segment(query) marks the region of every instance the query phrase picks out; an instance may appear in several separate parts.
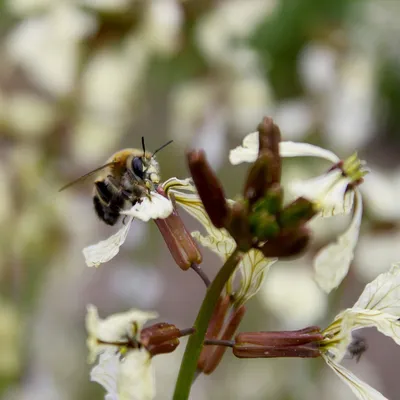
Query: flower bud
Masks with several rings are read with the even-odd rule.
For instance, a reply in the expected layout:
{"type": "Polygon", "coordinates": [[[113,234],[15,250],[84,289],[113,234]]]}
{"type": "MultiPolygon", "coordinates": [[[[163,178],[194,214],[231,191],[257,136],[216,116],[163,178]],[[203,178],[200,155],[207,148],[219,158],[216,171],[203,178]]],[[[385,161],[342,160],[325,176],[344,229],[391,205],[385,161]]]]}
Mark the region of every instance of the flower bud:
{"type": "Polygon", "coordinates": [[[249,222],[251,229],[252,233],[258,238],[256,239],[263,241],[274,237],[278,235],[280,231],[280,228],[276,220],[275,216],[269,214],[265,211],[260,211],[262,212],[258,212],[252,213],[249,217],[249,222]]]}
{"type": "Polygon", "coordinates": [[[226,228],[230,234],[235,240],[240,250],[244,252],[248,251],[252,245],[252,236],[250,231],[250,227],[248,221],[248,216],[245,205],[240,202],[235,202],[232,207],[229,220],[227,221],[226,228]]]}
{"type": "Polygon", "coordinates": [[[181,331],[173,325],[168,323],[159,323],[146,328],[141,331],[140,341],[143,346],[150,352],[152,356],[156,355],[169,353],[175,350],[180,343],[179,338],[181,335],[181,331]]]}
{"type": "Polygon", "coordinates": [[[263,198],[259,199],[254,205],[252,209],[253,212],[261,211],[265,211],[272,215],[276,215],[280,211],[282,207],[283,197],[283,190],[279,183],[275,183],[268,189],[263,198]]]}
{"type": "MultiPolygon", "coordinates": [[[[154,220],[164,239],[170,252],[178,266],[183,270],[188,270],[193,263],[198,264],[202,263],[202,255],[195,241],[184,225],[175,206],[171,215],[164,219],[158,219],[154,220]]],[[[166,195],[161,188],[156,189],[162,194],[166,195]]],[[[171,199],[173,202],[173,198],[171,195],[171,199]]]]}
{"type": "MultiPolygon", "coordinates": [[[[246,310],[244,306],[242,306],[234,310],[225,326],[224,330],[221,336],[220,335],[220,340],[231,340],[244,316],[246,310]]],[[[206,346],[211,348],[215,347],[214,351],[212,351],[209,357],[206,361],[206,364],[203,370],[204,374],[210,374],[218,367],[227,348],[224,346],[206,346]]]]}
{"type": "Polygon", "coordinates": [[[221,183],[208,163],[204,151],[193,150],[189,152],[187,156],[189,168],[195,185],[202,202],[207,213],[215,227],[219,228],[223,228],[229,213],[229,209],[221,183]]]}
{"type": "Polygon", "coordinates": [[[285,207],[282,211],[279,216],[279,222],[281,227],[290,229],[299,227],[307,222],[316,215],[318,211],[312,202],[302,197],[300,197],[285,207]]]}
{"type": "Polygon", "coordinates": [[[273,176],[277,174],[272,171],[274,167],[274,157],[270,150],[266,149],[258,155],[257,159],[251,167],[245,184],[244,191],[244,197],[248,200],[250,205],[256,202],[263,197],[268,189],[272,183],[273,176]]]}
{"type": "Polygon", "coordinates": [[[277,257],[281,258],[298,256],[305,250],[309,243],[311,238],[311,235],[309,231],[306,227],[302,227],[294,231],[282,232],[276,237],[267,241],[259,248],[267,258],[273,258],[277,257]]]}
{"type": "Polygon", "coordinates": [[[281,176],[281,159],[279,149],[279,144],[281,140],[281,135],[278,126],[274,124],[272,118],[264,117],[262,122],[258,125],[259,139],[259,155],[266,149],[271,151],[273,158],[273,164],[271,176],[272,182],[280,182],[281,176]]]}
{"type": "Polygon", "coordinates": [[[235,344],[233,348],[234,355],[239,358],[264,358],[287,357],[293,357],[312,358],[320,356],[319,346],[319,342],[323,340],[323,336],[320,332],[320,328],[314,326],[302,330],[294,331],[260,332],[249,332],[239,333],[235,338],[235,344]]]}

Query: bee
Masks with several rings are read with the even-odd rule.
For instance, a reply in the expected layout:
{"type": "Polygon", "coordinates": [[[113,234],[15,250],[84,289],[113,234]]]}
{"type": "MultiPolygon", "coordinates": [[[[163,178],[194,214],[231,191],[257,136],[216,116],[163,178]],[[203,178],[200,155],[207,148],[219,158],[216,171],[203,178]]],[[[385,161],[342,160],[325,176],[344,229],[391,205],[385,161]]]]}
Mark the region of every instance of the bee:
{"type": "Polygon", "coordinates": [[[101,166],[62,187],[59,192],[97,173],[99,173],[94,182],[93,197],[94,209],[99,218],[108,225],[114,225],[119,221],[121,211],[131,207],[137,203],[140,203],[144,197],[148,197],[150,192],[156,190],[160,182],[159,165],[155,158],[155,154],[172,142],[172,140],[163,145],[152,153],[145,150],[144,138],[142,136],[142,149],[129,148],[121,150],[115,153],[101,166]]]}
{"type": "Polygon", "coordinates": [[[358,363],[362,355],[368,348],[367,342],[364,338],[356,336],[354,336],[351,343],[350,344],[347,349],[349,355],[352,359],[356,358],[357,363],[358,363]]]}

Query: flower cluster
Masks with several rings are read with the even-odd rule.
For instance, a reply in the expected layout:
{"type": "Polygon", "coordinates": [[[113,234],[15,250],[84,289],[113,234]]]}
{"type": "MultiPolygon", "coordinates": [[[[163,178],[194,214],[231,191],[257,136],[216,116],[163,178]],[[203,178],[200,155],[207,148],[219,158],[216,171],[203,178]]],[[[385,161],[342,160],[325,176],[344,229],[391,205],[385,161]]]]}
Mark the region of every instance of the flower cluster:
{"type": "Polygon", "coordinates": [[[181,330],[168,323],[159,323],[143,329],[144,323],[158,315],[134,310],[100,320],[94,307],[88,307],[87,323],[89,355],[90,363],[100,356],[98,365],[93,368],[91,378],[104,386],[108,392],[107,399],[150,399],[154,397],[154,378],[151,366],[151,356],[172,352],[179,344],[179,336],[190,335],[177,386],[176,398],[187,398],[189,391],[179,392],[181,375],[187,375],[186,382],[192,382],[194,371],[211,374],[219,364],[227,348],[231,347],[234,355],[239,358],[264,358],[285,357],[322,358],[360,399],[385,399],[381,394],[360,380],[340,364],[347,353],[358,358],[366,348],[364,340],[353,336],[353,332],[365,327],[374,327],[400,344],[400,316],[398,312],[400,301],[400,267],[396,265],[388,272],[379,276],[367,286],[354,306],[338,314],[326,329],[312,326],[294,331],[236,332],[246,311],[244,304],[259,291],[271,266],[281,259],[296,257],[304,251],[310,242],[311,233],[307,223],[314,218],[323,218],[352,213],[350,225],[338,239],[320,250],[314,259],[315,279],[327,293],[337,287],[347,274],[358,238],[362,214],[362,198],[358,188],[368,170],[355,154],[342,161],[332,152],[310,144],[281,141],[279,129],[270,118],[264,118],[257,131],[248,135],[240,146],[232,150],[229,157],[232,164],[252,162],[240,197],[232,200],[226,198],[222,185],[210,167],[203,151],[189,151],[188,163],[192,178],[181,180],[173,177],[162,183],[144,200],[125,212],[127,219],[119,231],[106,240],[83,250],[87,264],[97,266],[112,259],[125,240],[134,218],[144,221],[155,221],[176,264],[183,270],[194,269],[209,287],[193,328],[181,330]],[[296,198],[285,205],[281,182],[282,158],[302,156],[321,158],[333,163],[323,175],[306,181],[291,181],[288,188],[296,198]],[[201,270],[202,256],[196,242],[218,254],[225,264],[211,283],[201,270]],[[188,232],[180,217],[178,205],[200,222],[205,232],[188,232]]]}

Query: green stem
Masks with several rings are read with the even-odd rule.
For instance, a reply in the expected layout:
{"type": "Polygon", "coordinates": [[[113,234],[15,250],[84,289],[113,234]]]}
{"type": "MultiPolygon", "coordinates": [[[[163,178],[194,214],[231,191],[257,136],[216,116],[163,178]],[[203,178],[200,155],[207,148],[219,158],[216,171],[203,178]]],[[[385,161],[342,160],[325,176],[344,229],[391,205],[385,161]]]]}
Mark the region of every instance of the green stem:
{"type": "Polygon", "coordinates": [[[222,291],[226,283],[241,259],[241,252],[236,248],[226,261],[209,287],[200,309],[194,325],[195,331],[189,338],[180,368],[173,399],[176,400],[186,400],[189,396],[192,383],[196,370],[198,361],[202,348],[207,329],[215,307],[222,291]]]}

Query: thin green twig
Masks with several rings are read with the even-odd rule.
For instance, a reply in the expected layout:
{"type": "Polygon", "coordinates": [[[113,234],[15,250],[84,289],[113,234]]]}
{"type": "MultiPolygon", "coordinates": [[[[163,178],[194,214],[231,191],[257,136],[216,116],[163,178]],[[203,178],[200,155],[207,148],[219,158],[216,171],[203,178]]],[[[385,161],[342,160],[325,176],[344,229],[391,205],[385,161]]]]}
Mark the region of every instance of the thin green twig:
{"type": "Polygon", "coordinates": [[[193,379],[195,375],[197,364],[202,348],[209,322],[221,293],[226,283],[231,275],[234,271],[241,259],[241,252],[236,248],[220,270],[217,275],[208,288],[194,325],[195,333],[190,336],[188,341],[181,365],[177,381],[173,398],[175,400],[186,400],[189,396],[193,379]]]}

